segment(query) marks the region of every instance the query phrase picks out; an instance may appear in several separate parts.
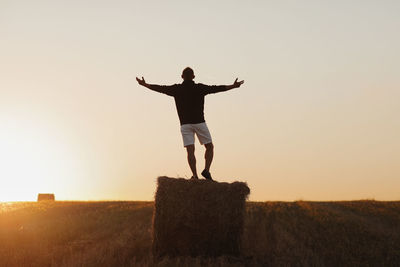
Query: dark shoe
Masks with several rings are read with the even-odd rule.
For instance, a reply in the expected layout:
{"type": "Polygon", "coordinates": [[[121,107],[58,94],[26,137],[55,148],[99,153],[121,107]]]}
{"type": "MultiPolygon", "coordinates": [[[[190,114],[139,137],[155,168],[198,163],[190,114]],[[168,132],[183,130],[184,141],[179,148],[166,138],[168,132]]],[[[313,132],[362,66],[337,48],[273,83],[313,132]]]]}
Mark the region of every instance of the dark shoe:
{"type": "Polygon", "coordinates": [[[211,180],[213,180],[210,172],[205,169],[204,169],[201,174],[205,179],[213,181],[211,180]]]}
{"type": "Polygon", "coordinates": [[[197,176],[193,176],[189,179],[194,180],[198,180],[198,177],[197,176]]]}

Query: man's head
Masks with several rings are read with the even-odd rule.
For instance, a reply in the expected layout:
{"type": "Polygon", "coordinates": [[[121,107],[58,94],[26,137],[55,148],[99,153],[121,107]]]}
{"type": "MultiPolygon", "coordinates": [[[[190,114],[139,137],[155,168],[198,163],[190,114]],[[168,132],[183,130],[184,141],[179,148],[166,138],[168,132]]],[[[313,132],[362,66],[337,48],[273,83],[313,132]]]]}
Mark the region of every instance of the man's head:
{"type": "Polygon", "coordinates": [[[191,67],[187,67],[183,70],[181,78],[186,81],[186,80],[190,81],[194,79],[195,77],[193,69],[189,68],[191,67]]]}

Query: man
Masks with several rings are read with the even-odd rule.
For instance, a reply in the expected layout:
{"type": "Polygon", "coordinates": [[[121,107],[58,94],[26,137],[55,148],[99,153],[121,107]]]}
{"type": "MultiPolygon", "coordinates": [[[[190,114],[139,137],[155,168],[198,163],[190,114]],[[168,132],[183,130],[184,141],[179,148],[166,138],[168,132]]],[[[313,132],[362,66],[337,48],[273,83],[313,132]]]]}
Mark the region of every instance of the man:
{"type": "Polygon", "coordinates": [[[244,82],[236,79],[232,85],[209,86],[200,83],[196,84],[193,80],[195,77],[193,70],[187,66],[183,71],[181,76],[183,80],[182,84],[176,84],[169,86],[164,86],[146,83],[142,76],[142,79],[136,78],[137,82],[141,85],[155,91],[174,97],[177,110],[181,126],[181,130],[184,146],[187,150],[187,157],[190,168],[193,174],[192,179],[198,179],[195,154],[195,133],[199,140],[200,144],[204,145],[206,149],[205,154],[205,167],[201,174],[206,179],[213,180],[209,170],[212,162],[214,146],[213,147],[212,139],[204,118],[204,99],[205,95],[229,90],[240,87],[244,82]]]}

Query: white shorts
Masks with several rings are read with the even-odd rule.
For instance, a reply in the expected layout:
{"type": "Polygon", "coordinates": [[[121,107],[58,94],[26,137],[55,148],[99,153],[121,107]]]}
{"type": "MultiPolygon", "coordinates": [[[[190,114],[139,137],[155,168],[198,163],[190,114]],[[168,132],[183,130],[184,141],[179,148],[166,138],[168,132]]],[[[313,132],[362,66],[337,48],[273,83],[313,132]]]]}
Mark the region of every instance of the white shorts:
{"type": "Polygon", "coordinates": [[[202,123],[194,124],[187,124],[181,125],[181,130],[184,146],[193,145],[195,142],[195,133],[201,145],[211,143],[212,139],[208,128],[205,122],[202,123]]]}

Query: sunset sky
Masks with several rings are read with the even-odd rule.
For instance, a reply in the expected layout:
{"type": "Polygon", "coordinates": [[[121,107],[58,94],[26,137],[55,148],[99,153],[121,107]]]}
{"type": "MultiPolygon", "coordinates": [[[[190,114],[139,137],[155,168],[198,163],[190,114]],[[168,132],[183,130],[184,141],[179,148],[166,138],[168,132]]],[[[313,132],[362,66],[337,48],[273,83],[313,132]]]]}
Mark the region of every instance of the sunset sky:
{"type": "MultiPolygon", "coordinates": [[[[190,177],[173,98],[149,90],[136,84],[135,76],[144,76],[148,83],[167,84],[181,83],[181,70],[190,65],[196,73],[195,81],[207,84],[231,84],[236,77],[246,80],[242,88],[206,97],[205,116],[215,144],[215,156],[211,171],[216,180],[228,182],[238,180],[247,182],[251,190],[250,201],[282,200],[351,200],[355,199],[400,200],[400,1],[132,1],[56,1],[0,0],[0,201],[35,200],[38,192],[52,192],[61,200],[153,200],[157,176],[190,177]]],[[[197,169],[202,170],[204,149],[196,142],[197,169]]]]}

